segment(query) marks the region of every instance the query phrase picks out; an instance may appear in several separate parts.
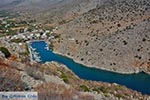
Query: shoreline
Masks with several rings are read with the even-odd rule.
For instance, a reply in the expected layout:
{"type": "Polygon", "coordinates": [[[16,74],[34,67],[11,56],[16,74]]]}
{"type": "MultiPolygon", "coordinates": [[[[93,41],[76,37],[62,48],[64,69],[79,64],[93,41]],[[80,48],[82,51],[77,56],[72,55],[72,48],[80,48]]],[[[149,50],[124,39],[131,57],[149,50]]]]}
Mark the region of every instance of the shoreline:
{"type": "Polygon", "coordinates": [[[61,52],[53,51],[53,53],[61,55],[72,59],[73,61],[86,67],[99,69],[100,70],[108,71],[120,74],[128,74],[126,75],[131,74],[137,74],[141,72],[143,72],[147,74],[149,74],[143,71],[137,70],[139,71],[126,72],[115,71],[110,69],[102,68],[101,66],[101,68],[97,66],[91,65],[86,64],[78,60],[73,57],[69,56],[65,54],[59,53],[61,52]]]}
{"type": "Polygon", "coordinates": [[[32,52],[30,46],[30,42],[27,42],[28,49],[30,54],[30,61],[33,62],[34,62],[32,55],[32,52]]]}
{"type": "Polygon", "coordinates": [[[32,41],[27,41],[27,44],[30,55],[30,59],[31,63],[39,63],[35,60],[34,60],[32,55],[33,55],[32,51],[31,50],[32,45],[31,47],[30,43],[38,41],[39,40],[34,40],[32,41]]]}
{"type": "MultiPolygon", "coordinates": [[[[128,72],[115,71],[110,69],[108,69],[101,67],[101,68],[97,66],[86,64],[73,57],[66,55],[68,54],[63,54],[59,52],[54,50],[53,52],[52,50],[53,53],[58,54],[62,56],[67,57],[71,59],[75,62],[89,68],[93,68],[101,70],[108,71],[120,74],[128,74],[126,75],[131,74],[137,74],[141,72],[143,72],[147,74],[149,74],[144,71],[140,71],[139,68],[137,71],[135,70],[128,72]]],[[[31,41],[28,41],[28,43],[36,42],[40,41],[38,42],[43,41],[45,42],[45,43],[49,45],[49,42],[42,40],[35,40],[31,41]]],[[[39,62],[33,61],[34,62],[38,63],[39,62]]],[[[33,60],[33,59],[32,58],[32,60],[33,60]]]]}

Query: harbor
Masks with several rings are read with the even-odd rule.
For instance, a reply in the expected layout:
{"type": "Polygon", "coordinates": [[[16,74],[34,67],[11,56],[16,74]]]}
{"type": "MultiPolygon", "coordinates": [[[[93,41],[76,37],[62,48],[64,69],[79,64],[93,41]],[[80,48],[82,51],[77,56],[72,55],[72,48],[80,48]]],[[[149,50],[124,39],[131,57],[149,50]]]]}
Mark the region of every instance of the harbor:
{"type": "Polygon", "coordinates": [[[91,67],[80,64],[74,61],[74,60],[64,56],[54,53],[50,50],[46,50],[45,48],[47,45],[47,43],[43,41],[35,41],[37,42],[32,42],[31,47],[36,49],[35,51],[39,53],[40,58],[41,62],[39,63],[52,62],[50,61],[55,61],[57,62],[65,65],[71,70],[79,77],[82,79],[90,80],[94,81],[98,81],[112,83],[123,85],[131,89],[141,92],[143,94],[150,94],[150,75],[147,74],[143,72],[131,74],[122,74],[114,72],[103,70],[95,68],[91,68],[91,67]]]}

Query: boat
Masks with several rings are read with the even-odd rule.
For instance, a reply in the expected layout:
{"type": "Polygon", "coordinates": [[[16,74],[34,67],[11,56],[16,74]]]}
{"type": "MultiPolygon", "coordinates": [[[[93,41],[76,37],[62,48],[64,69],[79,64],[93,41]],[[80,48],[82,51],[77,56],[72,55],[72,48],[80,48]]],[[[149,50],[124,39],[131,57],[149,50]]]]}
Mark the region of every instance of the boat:
{"type": "Polygon", "coordinates": [[[43,49],[49,50],[49,47],[47,46],[43,49]]]}
{"type": "Polygon", "coordinates": [[[35,58],[36,63],[37,62],[41,62],[40,58],[35,58]]]}
{"type": "Polygon", "coordinates": [[[38,52],[34,52],[35,55],[39,55],[39,53],[38,52]]]}

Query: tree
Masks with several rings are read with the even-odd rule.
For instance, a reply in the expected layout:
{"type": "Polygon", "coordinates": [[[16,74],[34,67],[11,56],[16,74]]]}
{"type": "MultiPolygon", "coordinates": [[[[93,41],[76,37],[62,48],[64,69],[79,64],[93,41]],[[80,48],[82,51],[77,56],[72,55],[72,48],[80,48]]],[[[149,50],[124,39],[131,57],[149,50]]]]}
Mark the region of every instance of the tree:
{"type": "Polygon", "coordinates": [[[11,56],[11,55],[7,48],[3,47],[0,47],[0,50],[3,54],[4,52],[5,57],[7,58],[11,56]]]}

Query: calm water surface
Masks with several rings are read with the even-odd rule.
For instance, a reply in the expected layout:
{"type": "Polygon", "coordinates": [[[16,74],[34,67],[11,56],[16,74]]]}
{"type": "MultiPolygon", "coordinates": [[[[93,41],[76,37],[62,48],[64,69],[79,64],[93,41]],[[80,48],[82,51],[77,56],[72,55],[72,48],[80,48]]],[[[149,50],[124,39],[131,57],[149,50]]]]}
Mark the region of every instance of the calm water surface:
{"type": "Polygon", "coordinates": [[[37,49],[34,51],[38,52],[42,63],[46,62],[55,61],[61,63],[65,65],[70,69],[78,76],[83,79],[97,81],[107,82],[111,83],[115,83],[123,85],[134,90],[136,90],[142,93],[143,94],[150,94],[150,75],[146,74],[142,72],[137,74],[121,74],[113,72],[102,70],[94,68],[90,68],[88,67],[75,62],[71,59],[67,57],[62,56],[54,53],[50,50],[46,50],[45,47],[48,45],[43,41],[34,41],[36,42],[32,42],[31,45],[34,49],[35,48],[37,49]]]}

